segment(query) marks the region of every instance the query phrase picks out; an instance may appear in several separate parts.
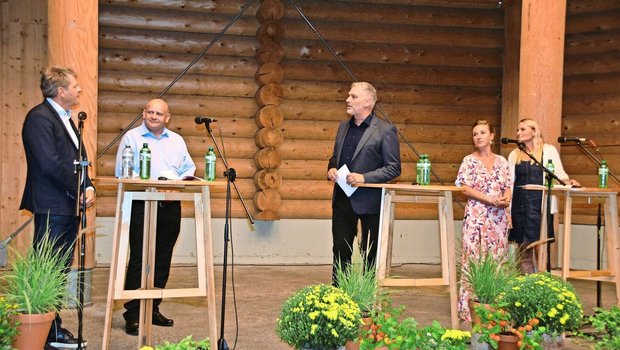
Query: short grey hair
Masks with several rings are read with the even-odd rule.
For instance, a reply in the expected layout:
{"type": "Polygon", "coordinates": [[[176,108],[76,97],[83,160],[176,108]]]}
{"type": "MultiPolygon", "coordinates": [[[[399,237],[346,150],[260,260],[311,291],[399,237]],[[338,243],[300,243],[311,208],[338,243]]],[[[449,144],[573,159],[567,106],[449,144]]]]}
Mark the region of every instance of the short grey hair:
{"type": "Polygon", "coordinates": [[[353,86],[358,86],[370,93],[372,101],[372,105],[373,109],[377,99],[377,94],[376,90],[370,83],[366,82],[356,82],[352,83],[351,88],[355,87],[353,86]]]}
{"type": "Polygon", "coordinates": [[[46,98],[56,98],[58,91],[58,87],[66,88],[69,84],[69,74],[77,79],[77,74],[73,69],[66,67],[55,66],[46,68],[41,71],[40,87],[43,95],[46,98]]]}

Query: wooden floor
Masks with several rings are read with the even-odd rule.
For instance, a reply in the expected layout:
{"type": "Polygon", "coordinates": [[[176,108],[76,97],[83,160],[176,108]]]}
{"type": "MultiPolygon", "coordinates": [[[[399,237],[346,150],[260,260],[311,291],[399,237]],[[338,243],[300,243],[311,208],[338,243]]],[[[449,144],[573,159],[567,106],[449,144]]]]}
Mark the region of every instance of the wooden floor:
{"type": "MultiPolygon", "coordinates": [[[[233,273],[229,270],[226,302],[225,339],[232,350],[236,343],[236,349],[247,350],[263,349],[267,350],[290,349],[287,345],[280,342],[274,334],[275,322],[282,302],[296,290],[313,283],[330,283],[331,266],[321,266],[236,266],[233,273]],[[231,283],[233,276],[235,281],[233,298],[233,287],[231,283]]],[[[207,336],[206,302],[199,298],[165,299],[160,308],[164,315],[174,319],[176,326],[169,328],[153,326],[153,339],[155,344],[165,341],[177,341],[189,335],[202,339],[207,336]]],[[[415,317],[421,325],[427,325],[436,319],[446,327],[450,322],[448,293],[446,287],[422,287],[401,290],[393,297],[395,305],[406,305],[406,315],[415,317]]],[[[93,270],[92,292],[92,306],[84,308],[84,337],[88,342],[88,349],[101,349],[108,278],[108,268],[97,268],[93,270]]],[[[124,334],[123,305],[119,300],[114,307],[111,349],[137,349],[137,337],[124,334]]],[[[427,277],[438,276],[440,267],[431,265],[406,265],[394,269],[393,275],[427,277]]],[[[191,267],[174,267],[172,271],[169,286],[182,287],[195,285],[195,270],[191,267]]],[[[592,314],[592,309],[596,304],[596,288],[594,283],[578,282],[574,285],[583,300],[586,314],[592,314]]],[[[75,310],[64,310],[63,315],[66,328],[77,335],[77,318],[75,310]]],[[[613,285],[603,284],[603,306],[608,307],[616,303],[613,285]]],[[[220,331],[219,321],[221,297],[221,266],[216,266],[216,276],[218,331],[220,331]]],[[[566,349],[587,349],[587,347],[577,344],[569,340],[566,349]]],[[[462,329],[468,329],[469,324],[463,324],[462,329]]]]}

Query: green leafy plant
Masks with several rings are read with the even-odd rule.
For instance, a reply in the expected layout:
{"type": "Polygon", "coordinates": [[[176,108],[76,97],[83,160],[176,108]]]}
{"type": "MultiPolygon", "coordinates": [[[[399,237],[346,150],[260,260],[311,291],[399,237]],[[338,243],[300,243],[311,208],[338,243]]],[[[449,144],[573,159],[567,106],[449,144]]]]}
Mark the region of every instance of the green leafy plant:
{"type": "Polygon", "coordinates": [[[68,299],[74,298],[67,288],[68,276],[65,269],[70,258],[71,250],[57,249],[56,240],[46,234],[36,249],[33,245],[27,249],[25,253],[16,252],[14,259],[10,266],[10,271],[1,277],[5,282],[2,291],[8,301],[17,306],[17,312],[28,314],[35,314],[55,312],[66,305],[68,299]]]}
{"type": "Polygon", "coordinates": [[[353,250],[351,263],[344,266],[337,260],[335,273],[336,281],[338,288],[344,291],[354,301],[358,304],[363,315],[367,315],[380,298],[381,291],[376,273],[376,269],[372,266],[367,266],[367,258],[359,248],[353,250]]]}
{"type": "Polygon", "coordinates": [[[18,333],[17,326],[19,325],[13,320],[13,316],[18,313],[17,310],[17,305],[8,302],[6,298],[0,295],[0,350],[8,350],[13,349],[11,345],[18,333]]]}
{"type": "Polygon", "coordinates": [[[594,349],[611,349],[609,350],[620,349],[620,309],[618,306],[614,306],[608,310],[600,308],[595,309],[595,314],[589,317],[589,321],[596,331],[598,339],[594,349]]]}
{"type": "Polygon", "coordinates": [[[404,350],[417,349],[417,345],[421,339],[418,328],[418,324],[416,320],[412,318],[401,318],[404,307],[394,308],[387,302],[380,308],[374,309],[371,315],[372,320],[372,324],[363,336],[360,342],[360,350],[369,350],[381,347],[386,347],[391,350],[404,350]]]}
{"type": "Polygon", "coordinates": [[[418,345],[418,350],[462,350],[469,349],[468,341],[470,340],[471,336],[470,332],[453,329],[447,329],[442,327],[437,321],[433,321],[432,325],[424,327],[419,332],[422,341],[418,345]]]}
{"type": "Polygon", "coordinates": [[[516,262],[517,260],[513,252],[502,258],[496,258],[489,252],[488,252],[477,257],[471,256],[467,258],[465,264],[460,265],[462,280],[472,293],[475,301],[484,304],[489,304],[497,301],[501,293],[505,292],[511,281],[515,279],[520,274],[516,262]]]}
{"type": "Polygon", "coordinates": [[[416,320],[410,317],[406,318],[402,317],[404,307],[395,308],[388,304],[384,304],[381,309],[378,308],[373,310],[372,319],[372,323],[370,327],[361,338],[360,345],[360,350],[369,350],[384,347],[393,350],[464,350],[469,348],[467,343],[471,336],[470,332],[444,328],[435,320],[432,325],[420,328],[416,320]]]}
{"type": "Polygon", "coordinates": [[[165,340],[163,344],[158,345],[154,348],[149,346],[143,346],[140,350],[211,350],[209,338],[206,338],[202,340],[194,340],[191,334],[180,341],[176,343],[171,343],[165,340]]]}
{"type": "Polygon", "coordinates": [[[583,315],[582,303],[571,284],[548,273],[537,273],[518,277],[511,283],[502,300],[517,326],[526,325],[529,320],[538,318],[540,327],[544,327],[549,335],[557,335],[576,328],[580,325],[583,315]]]}
{"type": "Polygon", "coordinates": [[[276,333],[280,339],[295,349],[309,348],[314,349],[333,349],[357,338],[361,324],[360,307],[345,292],[333,286],[322,284],[318,284],[301,289],[288,298],[283,305],[280,315],[276,323],[276,333]]]}

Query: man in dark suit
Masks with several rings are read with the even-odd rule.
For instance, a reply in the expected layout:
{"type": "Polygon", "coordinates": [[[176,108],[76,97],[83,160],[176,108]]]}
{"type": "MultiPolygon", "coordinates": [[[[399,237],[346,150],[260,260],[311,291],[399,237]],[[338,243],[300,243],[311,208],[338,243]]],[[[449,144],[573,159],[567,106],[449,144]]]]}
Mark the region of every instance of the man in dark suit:
{"type": "MultiPolygon", "coordinates": [[[[338,178],[338,169],[347,164],[350,173],[346,175],[346,183],[350,185],[366,183],[384,183],[394,179],[401,174],[400,149],[396,127],[378,118],[373,112],[377,97],[375,88],[367,82],[357,82],[352,85],[346,100],[348,113],[352,118],[339,124],[333,154],[329,162],[327,175],[329,180],[336,182],[338,178]]],[[[381,197],[381,189],[359,187],[349,198],[338,184],[334,184],[332,207],[333,211],[332,219],[333,252],[334,272],[332,278],[335,285],[335,269],[338,261],[344,266],[350,264],[354,239],[357,234],[357,222],[361,220],[362,236],[360,247],[366,255],[368,266],[374,266],[376,259],[381,197]]]]}
{"type": "MultiPolygon", "coordinates": [[[[41,71],[40,87],[45,100],[29,111],[23,125],[22,136],[27,162],[27,178],[20,208],[32,212],[34,216],[34,233],[33,246],[37,246],[48,232],[50,239],[56,239],[57,248],[72,251],[77,236],[78,226],[75,210],[77,198],[77,176],[74,172],[75,168],[74,161],[79,159],[78,150],[78,132],[71,118],[71,108],[79,104],[79,97],[82,90],[77,81],[77,75],[71,68],[51,67],[41,71]]],[[[77,348],[78,341],[69,331],[61,327],[62,320],[58,313],[49,333],[46,348],[77,348]]],[[[85,195],[86,207],[92,206],[95,198],[95,191],[89,178],[86,174],[82,181],[86,181],[87,189],[85,195]]],[[[70,260],[67,267],[67,272],[71,264],[70,260]]],[[[84,341],[82,347],[87,346],[84,341]]]]}

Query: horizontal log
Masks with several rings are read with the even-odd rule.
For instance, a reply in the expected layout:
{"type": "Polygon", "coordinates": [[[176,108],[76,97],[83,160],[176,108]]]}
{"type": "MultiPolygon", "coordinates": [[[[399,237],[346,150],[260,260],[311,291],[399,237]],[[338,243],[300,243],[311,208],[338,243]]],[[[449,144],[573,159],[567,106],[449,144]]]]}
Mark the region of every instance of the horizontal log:
{"type": "Polygon", "coordinates": [[[602,111],[606,112],[615,111],[620,111],[620,93],[615,91],[611,93],[592,95],[574,96],[570,99],[565,99],[563,102],[563,113],[565,112],[571,114],[588,114],[593,112],[591,111],[602,111]]]}
{"type": "MultiPolygon", "coordinates": [[[[411,1],[394,2],[403,6],[388,6],[386,2],[381,1],[377,4],[372,4],[367,1],[361,2],[337,2],[310,0],[304,0],[300,6],[307,17],[312,18],[319,18],[323,21],[354,22],[362,22],[375,24],[379,23],[402,24],[412,24],[443,27],[478,28],[484,28],[503,29],[503,23],[502,12],[495,9],[489,12],[478,9],[449,8],[455,3],[448,4],[431,1],[418,7],[411,1]]],[[[286,18],[296,19],[300,16],[294,8],[287,7],[286,18]]]]}
{"type": "MultiPolygon", "coordinates": [[[[217,34],[201,33],[191,33],[191,36],[184,32],[144,30],[140,28],[110,27],[101,26],[99,36],[99,47],[109,49],[122,49],[146,51],[186,53],[195,55],[202,52],[215,38],[217,34]]],[[[256,38],[252,36],[226,35],[221,36],[215,44],[211,46],[207,52],[206,56],[232,56],[253,57],[256,53],[259,44],[256,38]]]]}
{"type": "MultiPolygon", "coordinates": [[[[377,106],[390,118],[393,123],[413,125],[420,124],[447,125],[472,125],[477,119],[486,119],[494,125],[499,125],[500,117],[500,108],[466,107],[456,107],[448,105],[390,104],[384,104],[382,103],[377,106]]],[[[346,108],[344,102],[334,102],[326,101],[319,103],[315,101],[296,101],[284,100],[280,106],[286,120],[313,120],[340,121],[349,117],[346,113],[346,108]]]]}
{"type": "Polygon", "coordinates": [[[260,190],[269,189],[279,189],[282,184],[282,176],[280,172],[276,170],[258,170],[254,175],[254,180],[256,188],[260,190]]]}
{"type": "Polygon", "coordinates": [[[599,12],[603,12],[609,10],[618,9],[620,4],[615,0],[591,0],[587,2],[577,1],[567,1],[567,14],[570,16],[578,14],[585,14],[599,12]]]}
{"type": "MultiPolygon", "coordinates": [[[[235,118],[222,115],[222,111],[216,112],[208,107],[201,115],[205,115],[211,117],[216,118],[217,122],[209,125],[218,137],[220,134],[224,137],[235,137],[252,138],[257,130],[256,124],[249,118],[235,118]]],[[[118,134],[127,127],[137,114],[107,111],[99,111],[97,120],[99,133],[114,133],[118,134]]],[[[175,110],[171,110],[172,115],[167,128],[181,134],[183,137],[192,136],[201,136],[207,138],[206,128],[202,125],[196,125],[195,118],[198,114],[177,114],[175,110]]],[[[134,128],[141,123],[141,119],[133,126],[134,128]]]]}
{"type": "MultiPolygon", "coordinates": [[[[378,103],[398,103],[463,106],[488,107],[499,108],[501,100],[498,88],[494,87],[488,88],[464,88],[449,86],[423,86],[399,85],[379,83],[373,85],[377,90],[378,103]]],[[[295,100],[344,101],[347,97],[349,83],[329,82],[319,81],[315,82],[288,80],[281,83],[284,93],[284,97],[289,100],[295,100]]]]}
{"type": "Polygon", "coordinates": [[[280,165],[282,161],[282,154],[279,152],[279,148],[269,147],[260,149],[256,152],[254,156],[254,160],[255,166],[259,169],[263,169],[270,170],[277,169],[280,165]]]}
{"type": "Polygon", "coordinates": [[[618,123],[617,112],[614,113],[578,115],[564,116],[562,122],[562,134],[566,136],[586,137],[592,140],[595,140],[598,145],[600,143],[595,136],[603,136],[600,134],[617,133],[619,128],[618,123]],[[585,132],[589,136],[582,136],[585,132]]]}
{"type": "MultiPolygon", "coordinates": [[[[185,95],[168,95],[164,98],[167,102],[172,115],[178,114],[193,115],[204,115],[206,111],[211,116],[225,115],[231,117],[253,118],[258,108],[253,98],[230,97],[185,95]]],[[[141,113],[144,106],[153,96],[148,94],[128,92],[121,92],[99,91],[98,107],[100,112],[141,113]]]]}
{"type": "MultiPolygon", "coordinates": [[[[356,42],[377,42],[381,43],[388,42],[399,44],[414,45],[418,44],[427,45],[487,48],[503,48],[503,29],[483,29],[416,25],[412,24],[403,24],[395,25],[387,23],[375,23],[371,26],[358,22],[326,21],[321,23],[320,28],[322,36],[328,41],[342,39],[342,33],[347,33],[347,38],[356,42]]],[[[287,38],[300,39],[315,39],[315,34],[308,30],[306,23],[295,19],[283,19],[284,29],[287,38]]]]}
{"type": "Polygon", "coordinates": [[[280,218],[279,214],[275,211],[269,211],[271,210],[264,211],[260,211],[260,210],[255,213],[254,214],[254,219],[258,220],[269,221],[279,220],[280,218]]]}
{"type": "MultiPolygon", "coordinates": [[[[329,44],[339,57],[349,63],[355,62],[393,64],[407,64],[423,66],[467,67],[474,68],[494,68],[499,69],[502,65],[500,48],[477,48],[424,44],[395,44],[391,40],[384,42],[357,42],[343,41],[340,37],[339,40],[330,41],[329,44]]],[[[318,40],[297,40],[286,37],[281,41],[284,57],[290,60],[333,61],[333,55],[329,50],[325,50],[323,43],[318,40]]]]}
{"type": "Polygon", "coordinates": [[[615,87],[620,86],[620,72],[610,73],[579,75],[571,75],[565,74],[563,88],[564,99],[572,98],[574,95],[597,94],[607,93],[614,91],[615,87]]]}
{"type": "MultiPolygon", "coordinates": [[[[99,12],[99,22],[100,26],[104,26],[128,28],[138,28],[150,30],[157,30],[179,32],[219,33],[231,19],[229,15],[212,12],[207,17],[202,13],[186,11],[175,11],[163,8],[143,8],[121,7],[102,7],[99,12]]],[[[232,35],[254,35],[255,31],[259,24],[255,16],[249,14],[239,18],[234,25],[227,29],[227,34],[232,35]]]]}
{"type": "MultiPolygon", "coordinates": [[[[173,85],[168,92],[169,94],[180,95],[220,96],[224,97],[253,97],[258,87],[255,79],[248,77],[210,76],[195,74],[187,74],[173,85]]],[[[142,73],[137,73],[127,74],[127,72],[115,71],[99,71],[99,90],[113,92],[131,92],[157,94],[164,90],[176,78],[176,74],[142,73]]]]}
{"type": "Polygon", "coordinates": [[[617,49],[617,32],[611,31],[604,31],[601,32],[567,35],[565,39],[565,56],[585,55],[611,52],[617,49]]]}
{"type": "MultiPolygon", "coordinates": [[[[351,71],[358,72],[357,80],[373,82],[377,81],[394,84],[415,84],[440,85],[481,88],[488,87],[501,87],[501,69],[462,68],[448,67],[431,67],[403,64],[391,64],[387,70],[385,65],[381,65],[369,63],[352,63],[348,66],[351,71]]],[[[290,60],[281,62],[285,73],[285,80],[292,79],[296,80],[343,81],[350,81],[351,79],[347,72],[336,62],[313,62],[297,60],[290,60]]]]}
{"type": "Polygon", "coordinates": [[[255,193],[252,198],[253,200],[254,206],[257,210],[264,211],[272,211],[277,212],[278,209],[281,203],[281,199],[280,192],[276,189],[267,189],[265,190],[260,190],[255,193]]]}
{"type": "Polygon", "coordinates": [[[620,29],[620,21],[617,20],[620,18],[620,7],[615,7],[617,8],[607,10],[597,13],[578,15],[570,16],[566,22],[566,33],[569,34],[588,33],[601,31],[602,28],[607,31],[616,31],[620,29]]]}
{"type": "MultiPolygon", "coordinates": [[[[129,49],[109,49],[103,48],[99,50],[99,68],[102,70],[128,70],[134,72],[155,72],[177,74],[185,69],[195,56],[194,54],[183,54],[141,51],[137,52],[129,49]]],[[[258,67],[258,62],[253,58],[249,57],[227,56],[214,56],[207,59],[198,60],[192,67],[190,73],[213,75],[219,75],[223,72],[230,76],[249,77],[253,77],[258,67]]]]}
{"type": "Polygon", "coordinates": [[[616,73],[620,71],[620,51],[601,53],[594,55],[565,56],[564,65],[565,72],[570,72],[571,75],[576,74],[593,74],[612,73],[616,73]]]}
{"type": "MultiPolygon", "coordinates": [[[[194,12],[203,12],[210,13],[215,12],[225,14],[236,14],[239,12],[240,8],[247,4],[247,0],[229,0],[222,2],[198,0],[184,0],[180,2],[175,1],[161,0],[138,1],[132,0],[107,0],[99,5],[103,8],[115,6],[120,7],[138,8],[141,9],[150,8],[170,10],[182,10],[194,12]]],[[[258,9],[259,4],[256,2],[246,10],[248,13],[253,14],[258,9]]]]}

